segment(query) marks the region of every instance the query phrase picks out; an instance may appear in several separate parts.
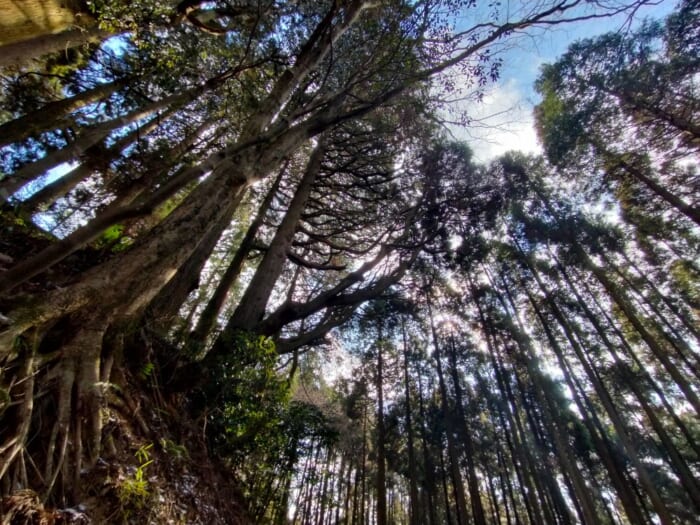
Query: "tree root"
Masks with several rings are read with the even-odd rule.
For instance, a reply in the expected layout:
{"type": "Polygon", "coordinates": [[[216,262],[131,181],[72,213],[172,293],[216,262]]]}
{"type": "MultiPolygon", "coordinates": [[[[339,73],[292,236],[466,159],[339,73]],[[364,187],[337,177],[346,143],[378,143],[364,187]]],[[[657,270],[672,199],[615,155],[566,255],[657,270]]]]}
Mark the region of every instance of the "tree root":
{"type": "MultiPolygon", "coordinates": [[[[19,423],[16,431],[0,448],[0,479],[4,477],[19,457],[19,467],[23,474],[22,478],[26,479],[26,469],[23,464],[21,452],[23,451],[30,427],[34,405],[35,363],[34,355],[37,348],[33,345],[27,348],[28,355],[24,358],[18,380],[14,386],[23,386],[22,394],[22,400],[19,406],[15,417],[19,423]]],[[[23,479],[17,480],[15,475],[15,480],[21,483],[23,479]]]]}
{"type": "MultiPolygon", "coordinates": [[[[102,434],[106,403],[105,390],[109,384],[112,365],[110,350],[103,357],[103,339],[109,322],[101,321],[96,323],[73,323],[78,327],[68,342],[63,344],[60,354],[53,355],[50,363],[46,363],[45,356],[36,355],[39,337],[35,335],[33,345],[19,348],[11,384],[11,407],[4,415],[16,422],[17,431],[0,434],[4,441],[0,443],[0,475],[5,493],[29,486],[42,486],[43,500],[47,501],[56,490],[73,500],[80,497],[81,476],[96,464],[102,451],[102,434]],[[27,450],[27,439],[31,435],[43,435],[44,448],[39,440],[27,450]],[[50,398],[35,407],[38,390],[43,397],[47,392],[53,393],[54,404],[50,398]],[[49,418],[42,416],[50,409],[55,408],[55,415],[49,418]],[[49,426],[41,422],[52,420],[56,422],[49,426]],[[68,488],[72,489],[70,494],[65,494],[68,488]]],[[[28,338],[23,335],[21,341],[28,338]]]]}

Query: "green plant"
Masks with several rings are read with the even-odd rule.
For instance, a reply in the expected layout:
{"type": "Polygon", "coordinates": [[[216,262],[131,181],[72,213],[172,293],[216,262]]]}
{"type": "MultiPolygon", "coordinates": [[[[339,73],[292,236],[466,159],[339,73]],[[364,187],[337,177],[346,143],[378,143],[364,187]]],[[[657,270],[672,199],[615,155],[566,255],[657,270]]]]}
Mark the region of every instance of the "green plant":
{"type": "Polygon", "coordinates": [[[231,351],[220,359],[214,372],[211,384],[214,389],[218,405],[209,414],[212,444],[220,454],[241,457],[260,447],[265,448],[274,437],[279,427],[280,415],[288,403],[290,394],[286,377],[281,377],[276,371],[278,356],[274,342],[271,338],[249,332],[241,331],[234,334],[228,342],[231,351]]]}
{"type": "Polygon", "coordinates": [[[168,455],[173,457],[177,459],[188,458],[189,456],[187,449],[184,445],[179,445],[173,441],[165,438],[161,438],[160,443],[163,449],[168,455]]]}
{"type": "Polygon", "coordinates": [[[148,481],[144,476],[145,468],[154,462],[150,457],[149,450],[153,447],[153,443],[141,446],[135,453],[135,455],[140,464],[135,470],[133,478],[129,478],[119,485],[118,490],[118,496],[123,509],[127,515],[133,510],[139,510],[143,508],[150,499],[151,495],[148,486],[148,481]]]}
{"type": "Polygon", "coordinates": [[[140,368],[139,373],[140,377],[144,380],[148,379],[153,373],[155,367],[153,363],[149,361],[149,362],[146,363],[140,368]]]}

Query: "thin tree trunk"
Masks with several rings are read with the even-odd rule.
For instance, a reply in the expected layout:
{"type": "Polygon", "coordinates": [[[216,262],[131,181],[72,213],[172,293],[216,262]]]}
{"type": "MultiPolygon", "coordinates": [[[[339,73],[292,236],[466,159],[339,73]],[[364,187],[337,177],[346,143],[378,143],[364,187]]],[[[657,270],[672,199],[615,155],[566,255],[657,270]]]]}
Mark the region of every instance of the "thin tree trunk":
{"type": "Polygon", "coordinates": [[[321,163],[326,149],[322,139],[310,156],[306,169],[288,209],[269,246],[235,311],[222,333],[223,338],[231,337],[234,331],[240,329],[249,330],[256,326],[262,318],[271,293],[277,280],[284,269],[284,265],[303,211],[316,179],[321,169],[321,163]]]}
{"type": "Polygon", "coordinates": [[[688,312],[681,307],[674,304],[667,295],[659,290],[655,283],[651,281],[646,273],[641,270],[635,262],[629,256],[624,249],[622,253],[626,263],[633,268],[637,274],[654,293],[681,322],[687,331],[692,334],[698,343],[700,343],[700,330],[698,330],[698,319],[692,319],[688,317],[688,312]]]}
{"type": "Polygon", "coordinates": [[[421,516],[418,492],[416,460],[415,458],[413,428],[412,421],[412,411],[410,399],[409,377],[408,364],[408,347],[405,323],[403,315],[401,321],[402,338],[404,358],[403,362],[404,380],[405,412],[407,440],[407,449],[409,468],[410,525],[419,525],[421,516]]]}
{"type": "Polygon", "coordinates": [[[376,415],[377,449],[376,453],[377,471],[376,484],[377,494],[376,521],[377,525],[387,525],[387,508],[385,442],[384,404],[383,382],[384,378],[384,364],[382,352],[382,347],[384,342],[380,331],[376,345],[377,353],[376,388],[377,394],[377,410],[376,415]]]}
{"type": "Polygon", "coordinates": [[[122,79],[99,85],[66,98],[48,103],[39,109],[10,121],[3,123],[0,127],[0,147],[23,140],[31,136],[60,127],[71,121],[65,117],[72,113],[92,103],[108,97],[126,85],[126,80],[122,79]]]}
{"type": "Polygon", "coordinates": [[[467,478],[473,522],[476,525],[486,525],[485,516],[480,494],[474,456],[474,446],[466,416],[463,397],[462,387],[458,375],[455,344],[453,336],[450,335],[449,355],[451,376],[455,393],[455,403],[458,415],[462,423],[464,434],[463,434],[465,453],[467,462],[467,478]]]}
{"type": "Polygon", "coordinates": [[[687,217],[698,225],[700,225],[700,208],[689,204],[677,195],[666,188],[651,177],[645,174],[642,169],[624,160],[621,156],[610,153],[605,147],[599,148],[603,156],[611,165],[623,170],[639,182],[645,186],[653,193],[679,212],[687,217]]]}
{"type": "Polygon", "coordinates": [[[613,300],[620,308],[624,314],[645,342],[656,358],[660,361],[682,391],[696,412],[700,415],[700,400],[685,376],[671,361],[666,351],[643,323],[621,289],[607,276],[605,272],[594,264],[580,246],[576,245],[575,249],[586,267],[598,280],[603,286],[613,300]]]}
{"type": "MultiPolygon", "coordinates": [[[[546,319],[543,316],[539,308],[530,294],[526,291],[531,304],[536,314],[540,320],[540,324],[545,332],[549,341],[552,350],[554,350],[560,365],[565,372],[565,378],[569,384],[571,391],[575,394],[580,391],[582,396],[588,402],[587,397],[582,389],[577,389],[574,383],[577,381],[569,367],[566,361],[562,350],[554,335],[550,329],[546,319]]],[[[630,517],[637,515],[636,505],[629,501],[625,487],[623,490],[618,492],[622,494],[622,501],[630,517]]],[[[642,471],[640,476],[644,476],[643,485],[649,482],[645,468],[640,464],[636,463],[636,467],[642,471]]],[[[578,403],[580,410],[584,413],[589,412],[596,419],[598,418],[591,406],[589,411],[582,403],[578,403]]],[[[596,432],[591,428],[591,436],[595,438],[596,432]]],[[[624,482],[617,484],[619,489],[624,486],[624,482]]],[[[584,424],[588,424],[588,418],[583,417],[584,424]]],[[[655,492],[655,487],[650,485],[650,491],[655,492]]],[[[602,451],[602,443],[598,450],[602,451]]],[[[662,512],[665,507],[662,502],[662,512]]],[[[574,397],[578,401],[578,395],[574,397]]],[[[626,439],[626,431],[621,431],[625,432],[624,436],[626,439]]],[[[629,440],[625,444],[630,445],[629,440]]],[[[586,363],[582,363],[585,367],[586,363]]],[[[601,432],[604,437],[606,435],[601,432]]],[[[638,474],[641,472],[637,470],[638,474]]]]}
{"type": "Polygon", "coordinates": [[[208,302],[199,319],[195,328],[188,338],[195,344],[201,346],[213,328],[224,304],[229,291],[239,276],[246,258],[253,246],[258,231],[279,188],[288,164],[281,169],[258,209],[257,215],[251,223],[232,260],[220,280],[214,293],[208,302]]]}
{"type": "Polygon", "coordinates": [[[420,423],[420,431],[422,444],[423,458],[423,464],[425,472],[425,479],[424,490],[427,496],[428,525],[438,525],[435,500],[435,490],[436,486],[435,477],[434,465],[432,461],[428,445],[428,441],[426,423],[426,415],[421,376],[420,369],[417,375],[418,383],[418,394],[420,423]]]}
{"type": "MultiPolygon", "coordinates": [[[[689,445],[698,457],[700,457],[700,449],[691,432],[677,414],[675,409],[667,399],[663,391],[649,374],[643,364],[620,332],[611,324],[611,320],[606,316],[607,321],[613,328],[620,341],[638,369],[638,373],[652,389],[662,402],[666,411],[671,417],[683,434],[689,445]]],[[[559,260],[555,258],[560,273],[563,277],[569,289],[575,296],[580,306],[615,360],[627,369],[628,365],[618,354],[616,347],[610,339],[600,321],[589,307],[574,284],[566,270],[559,260]]],[[[638,384],[637,377],[630,377],[627,381],[627,385],[635,392],[641,403],[641,398],[646,396],[638,384]]],[[[599,306],[595,297],[594,302],[599,306]]]]}
{"type": "Polygon", "coordinates": [[[698,356],[685,341],[686,335],[678,332],[677,328],[673,326],[664,314],[660,311],[658,307],[646,297],[633,281],[632,282],[628,275],[604,254],[601,256],[607,268],[611,268],[623,281],[626,287],[639,297],[642,302],[656,317],[662,324],[666,326],[666,331],[655,321],[653,323],[656,332],[665,338],[668,342],[676,351],[681,361],[700,379],[700,369],[698,363],[698,356]]]}
{"type": "Polygon", "coordinates": [[[448,454],[450,461],[450,471],[457,511],[457,523],[460,525],[466,525],[469,520],[458,454],[456,447],[454,431],[452,423],[453,419],[449,405],[448,395],[444,379],[441,357],[441,352],[433,317],[430,299],[428,298],[427,304],[434,350],[440,390],[443,415],[448,448],[448,454]]]}

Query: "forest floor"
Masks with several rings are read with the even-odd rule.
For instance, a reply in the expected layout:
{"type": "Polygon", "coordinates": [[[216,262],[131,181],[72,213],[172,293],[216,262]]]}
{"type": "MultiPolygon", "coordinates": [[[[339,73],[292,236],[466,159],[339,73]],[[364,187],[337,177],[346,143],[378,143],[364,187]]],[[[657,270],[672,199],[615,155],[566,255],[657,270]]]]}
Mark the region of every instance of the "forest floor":
{"type": "MultiPolygon", "coordinates": [[[[58,508],[43,506],[38,495],[32,491],[22,490],[2,500],[0,511],[3,525],[116,524],[150,524],[205,525],[220,524],[241,525],[251,523],[242,504],[243,498],[229,469],[208,454],[203,435],[203,424],[186,420],[186,411],[160,399],[152,382],[142,374],[127,380],[128,387],[112,399],[107,410],[108,420],[103,433],[105,448],[96,466],[81,476],[81,493],[70,507],[58,508]]],[[[53,495],[58,500],[70,501],[69,495],[53,495]]]]}
{"type": "MultiPolygon", "coordinates": [[[[132,341],[130,367],[123,366],[114,372],[103,416],[103,451],[95,466],[80,473],[79,494],[63,494],[58,486],[54,488],[47,504],[42,503],[43,494],[25,489],[15,491],[0,500],[0,525],[120,524],[228,524],[235,525],[252,523],[245,511],[244,499],[229,468],[216,458],[210,456],[206,442],[206,414],[196,421],[190,418],[183,395],[164,397],[158,383],[159,371],[151,358],[158,343],[141,332],[132,341]]],[[[35,253],[55,239],[32,225],[13,219],[10,214],[2,213],[0,219],[0,271],[31,253],[35,253]]],[[[76,275],[108,254],[93,246],[79,251],[62,264],[71,267],[67,275],[76,275]]],[[[66,283],[53,280],[51,274],[44,274],[18,287],[13,294],[18,301],[26,291],[59,289],[66,283]]],[[[35,444],[42,441],[42,436],[36,436],[35,444]]],[[[41,482],[35,486],[40,493],[41,482]]]]}

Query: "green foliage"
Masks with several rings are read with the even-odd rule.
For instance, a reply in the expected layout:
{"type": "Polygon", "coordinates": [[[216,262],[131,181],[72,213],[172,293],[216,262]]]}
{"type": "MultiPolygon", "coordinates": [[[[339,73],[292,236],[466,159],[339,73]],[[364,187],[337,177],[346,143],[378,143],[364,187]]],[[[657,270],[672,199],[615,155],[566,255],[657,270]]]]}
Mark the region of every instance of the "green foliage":
{"type": "Polygon", "coordinates": [[[125,480],[118,486],[117,491],[119,500],[126,518],[133,512],[143,509],[150,500],[152,495],[149,490],[148,481],[144,476],[145,470],[153,461],[150,457],[149,450],[153,447],[153,443],[141,446],[134,454],[139,462],[139,466],[135,470],[133,477],[125,480]]]}
{"type": "Polygon", "coordinates": [[[155,368],[153,363],[149,361],[142,366],[141,367],[139,371],[139,375],[141,379],[145,380],[152,376],[154,369],[155,368]]]}
{"type": "Polygon", "coordinates": [[[683,296],[690,306],[696,309],[700,309],[700,273],[697,268],[692,262],[685,260],[679,260],[672,263],[670,275],[673,281],[674,286],[683,296]]]}
{"type": "Polygon", "coordinates": [[[184,445],[179,445],[173,441],[169,439],[165,438],[160,438],[160,444],[163,450],[170,456],[178,460],[183,459],[189,458],[189,453],[187,449],[184,445]]]}
{"type": "Polygon", "coordinates": [[[215,431],[210,433],[216,447],[234,455],[242,454],[261,446],[273,438],[280,421],[281,414],[289,399],[289,390],[286,379],[279,376],[276,371],[277,355],[274,342],[268,337],[239,331],[231,338],[229,354],[218,361],[214,374],[215,382],[212,386],[221,390],[216,402],[216,408],[209,416],[215,431]]]}
{"type": "Polygon", "coordinates": [[[130,31],[136,31],[146,22],[163,22],[169,19],[174,13],[175,2],[159,2],[151,0],[124,1],[118,0],[89,0],[87,4],[90,11],[97,17],[99,24],[102,29],[115,32],[130,31]]]}
{"type": "Polygon", "coordinates": [[[115,253],[124,250],[133,243],[133,238],[124,235],[124,225],[120,224],[115,224],[104,231],[100,237],[95,242],[95,247],[98,249],[108,249],[115,253]]]}

